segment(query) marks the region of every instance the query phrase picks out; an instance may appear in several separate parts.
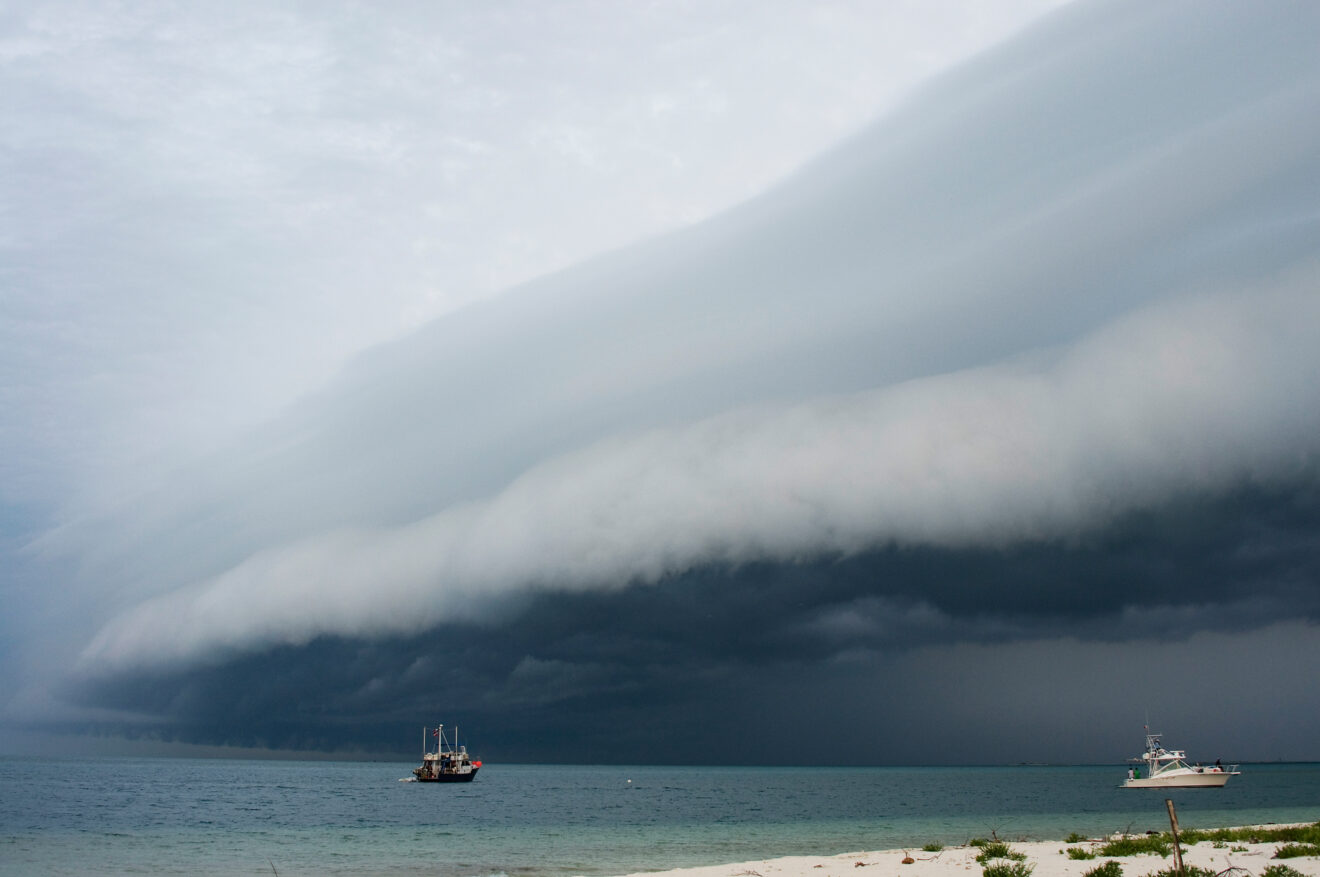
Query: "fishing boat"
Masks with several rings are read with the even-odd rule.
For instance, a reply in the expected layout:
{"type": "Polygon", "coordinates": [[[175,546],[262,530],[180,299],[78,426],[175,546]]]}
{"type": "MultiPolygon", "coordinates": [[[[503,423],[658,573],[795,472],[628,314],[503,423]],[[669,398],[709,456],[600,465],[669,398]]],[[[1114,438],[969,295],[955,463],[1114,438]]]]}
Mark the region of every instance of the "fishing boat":
{"type": "Polygon", "coordinates": [[[1147,727],[1145,752],[1141,756],[1128,760],[1139,765],[1128,769],[1128,775],[1122,787],[1127,788],[1173,788],[1177,787],[1200,788],[1223,787],[1231,776],[1239,775],[1238,765],[1231,765],[1226,768],[1217,761],[1213,766],[1188,765],[1184,750],[1166,750],[1160,743],[1161,735],[1151,733],[1147,727]]]}
{"type": "Polygon", "coordinates": [[[482,765],[481,761],[472,759],[464,746],[458,745],[457,727],[454,734],[455,740],[452,748],[448,742],[443,730],[443,725],[439,725],[433,730],[424,726],[423,733],[423,763],[412,771],[417,782],[471,782],[482,765]],[[435,751],[428,751],[428,745],[433,738],[435,742],[435,751]]]}

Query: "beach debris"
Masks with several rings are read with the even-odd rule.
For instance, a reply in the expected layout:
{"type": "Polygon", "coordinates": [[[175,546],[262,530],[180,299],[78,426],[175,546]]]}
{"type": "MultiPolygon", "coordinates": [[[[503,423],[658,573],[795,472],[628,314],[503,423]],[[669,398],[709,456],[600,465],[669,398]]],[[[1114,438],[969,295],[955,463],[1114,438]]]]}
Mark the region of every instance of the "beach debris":
{"type": "Polygon", "coordinates": [[[913,864],[915,860],[911,856],[907,850],[904,850],[904,857],[901,861],[902,864],[913,864]]]}

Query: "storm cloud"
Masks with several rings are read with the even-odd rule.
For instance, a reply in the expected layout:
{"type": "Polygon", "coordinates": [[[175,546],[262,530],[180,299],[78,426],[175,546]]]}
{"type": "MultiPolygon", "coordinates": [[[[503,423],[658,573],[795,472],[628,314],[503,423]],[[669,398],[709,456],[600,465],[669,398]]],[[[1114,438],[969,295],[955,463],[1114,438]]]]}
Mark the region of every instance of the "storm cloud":
{"type": "MultiPolygon", "coordinates": [[[[779,700],[810,704],[843,761],[962,759],[977,746],[957,730],[982,717],[981,757],[1019,758],[1027,724],[1066,702],[1076,742],[1048,758],[1105,757],[1115,733],[1138,720],[1122,678],[1152,664],[1215,667],[1218,683],[1259,686],[1226,707],[1233,716],[1279,717],[1289,732],[1253,757],[1301,754],[1318,718],[1290,677],[1259,684],[1274,660],[1315,668],[1320,533],[1320,61],[1313,49],[1320,15],[1307,5],[1082,2],[1048,16],[1014,38],[929,81],[904,102],[768,191],[708,220],[564,269],[458,310],[359,356],[331,380],[239,439],[150,477],[123,499],[89,505],[32,543],[44,563],[69,566],[103,622],[89,629],[64,694],[175,738],[244,746],[377,748],[436,701],[482,726],[504,758],[558,758],[573,739],[602,760],[664,760],[664,716],[700,717],[708,753],[772,759],[778,737],[739,750],[740,728],[764,725],[779,700]],[[931,718],[952,723],[937,739],[905,744],[931,718]]],[[[1203,716],[1204,679],[1163,706],[1188,724],[1203,716]]],[[[775,733],[805,733],[798,719],[775,733]]]]}
{"type": "Polygon", "coordinates": [[[611,439],[537,465],[489,500],[464,503],[395,529],[339,530],[259,553],[204,583],[149,600],[102,630],[85,655],[97,667],[134,660],[185,660],[221,647],[303,643],[320,634],[410,633],[443,621],[470,620],[501,594],[532,587],[557,590],[612,589],[659,580],[700,566],[793,561],[824,554],[849,555],[884,544],[966,548],[1065,540],[1106,525],[1117,515],[1178,495],[1221,492],[1242,483],[1272,486],[1315,474],[1305,465],[1320,429],[1320,353],[1310,328],[1320,324],[1320,299],[1305,288],[1167,304],[1087,339],[1040,370],[1016,364],[917,380],[867,393],[737,411],[686,426],[611,439]]]}

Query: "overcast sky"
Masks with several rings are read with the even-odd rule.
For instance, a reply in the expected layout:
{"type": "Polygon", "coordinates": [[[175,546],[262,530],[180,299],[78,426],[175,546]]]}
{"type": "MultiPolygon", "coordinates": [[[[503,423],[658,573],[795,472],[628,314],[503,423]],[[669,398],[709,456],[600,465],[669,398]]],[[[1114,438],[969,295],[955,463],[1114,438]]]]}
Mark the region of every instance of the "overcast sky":
{"type": "Polygon", "coordinates": [[[688,728],[709,760],[764,761],[806,732],[837,762],[1117,761],[1135,753],[1145,716],[1204,758],[1319,758],[1320,713],[1309,686],[1320,666],[1320,247],[1320,14],[1308,4],[1081,2],[981,4],[458,4],[201,10],[34,5],[0,17],[2,369],[0,743],[20,749],[54,729],[187,744],[376,752],[407,750],[421,721],[461,722],[494,760],[674,761],[671,726],[688,728]]]}

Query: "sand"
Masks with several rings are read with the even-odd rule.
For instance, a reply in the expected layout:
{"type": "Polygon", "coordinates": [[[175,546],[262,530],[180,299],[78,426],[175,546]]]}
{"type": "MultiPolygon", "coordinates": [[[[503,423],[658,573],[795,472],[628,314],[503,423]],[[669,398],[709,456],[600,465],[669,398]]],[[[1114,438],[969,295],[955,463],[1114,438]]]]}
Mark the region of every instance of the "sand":
{"type": "MultiPolygon", "coordinates": [[[[837,877],[981,877],[983,867],[975,859],[982,851],[974,846],[948,847],[939,852],[926,852],[919,849],[845,853],[833,856],[801,856],[652,872],[647,877],[837,877]],[[907,865],[902,862],[907,856],[914,860],[907,865]]],[[[1183,848],[1183,863],[1221,872],[1231,868],[1241,869],[1225,877],[1257,877],[1271,864],[1283,864],[1309,877],[1320,877],[1320,857],[1271,858],[1281,843],[1232,843],[1217,849],[1210,841],[1183,848]]],[[[1070,844],[1060,841],[1038,842],[1008,842],[1012,850],[1027,854],[1027,862],[1035,867],[1031,877],[1080,877],[1107,859],[1075,860],[1065,854],[1068,847],[1096,848],[1101,842],[1070,844]]],[[[1140,877],[1174,867],[1173,855],[1163,858],[1154,853],[1112,858],[1121,864],[1124,877],[1140,877]]]]}

